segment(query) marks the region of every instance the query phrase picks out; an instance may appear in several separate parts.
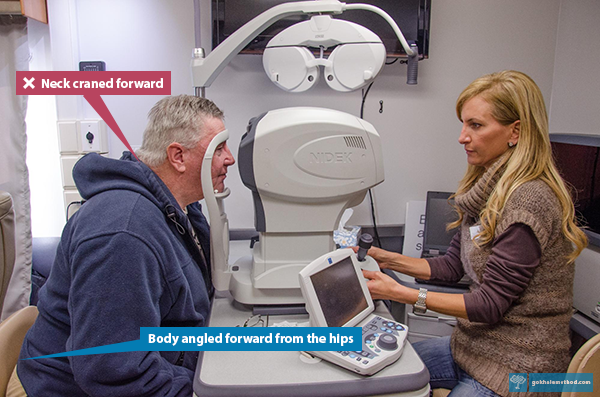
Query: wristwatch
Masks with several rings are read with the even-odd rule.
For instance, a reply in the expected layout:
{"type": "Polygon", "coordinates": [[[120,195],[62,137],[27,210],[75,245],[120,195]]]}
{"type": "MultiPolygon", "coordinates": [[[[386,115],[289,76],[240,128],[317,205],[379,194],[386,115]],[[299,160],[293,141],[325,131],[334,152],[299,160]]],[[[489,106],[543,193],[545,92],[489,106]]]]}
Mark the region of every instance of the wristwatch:
{"type": "Polygon", "coordinates": [[[416,302],[413,306],[413,313],[419,314],[423,314],[427,311],[426,302],[427,293],[427,289],[423,288],[420,288],[417,301],[416,302]]]}

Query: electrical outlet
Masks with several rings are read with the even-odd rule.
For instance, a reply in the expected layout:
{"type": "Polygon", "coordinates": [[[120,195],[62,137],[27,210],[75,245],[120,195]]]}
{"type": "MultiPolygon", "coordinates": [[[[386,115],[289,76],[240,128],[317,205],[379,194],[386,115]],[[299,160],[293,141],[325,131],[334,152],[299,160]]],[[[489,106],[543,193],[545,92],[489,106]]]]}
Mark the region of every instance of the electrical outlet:
{"type": "Polygon", "coordinates": [[[102,120],[85,120],[78,122],[80,153],[86,153],[93,152],[104,153],[108,152],[107,146],[106,127],[102,120]]]}

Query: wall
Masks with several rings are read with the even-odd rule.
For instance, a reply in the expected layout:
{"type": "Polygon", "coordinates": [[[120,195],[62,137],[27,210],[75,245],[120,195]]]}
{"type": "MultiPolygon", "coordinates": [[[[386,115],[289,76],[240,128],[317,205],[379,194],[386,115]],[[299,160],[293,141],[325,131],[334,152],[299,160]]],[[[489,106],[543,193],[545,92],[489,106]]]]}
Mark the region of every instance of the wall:
{"type": "MultiPolygon", "coordinates": [[[[432,0],[430,59],[420,62],[418,86],[406,86],[406,66],[397,64],[386,66],[375,82],[367,98],[364,117],[380,132],[384,146],[386,180],[374,190],[379,225],[404,224],[405,202],[424,198],[427,190],[453,191],[463,174],[466,164],[464,151],[457,141],[461,127],[454,111],[455,98],[468,83],[482,74],[509,68],[525,71],[538,82],[546,99],[551,96],[560,0],[508,0],[500,2],[491,0],[470,0],[452,1],[432,0]],[[378,113],[380,99],[384,101],[384,113],[378,113]]],[[[75,70],[78,60],[104,60],[108,70],[172,70],[172,94],[192,93],[189,64],[194,41],[192,1],[142,0],[117,1],[54,0],[49,3],[50,12],[54,8],[56,16],[51,22],[51,29],[68,38],[58,39],[71,53],[63,49],[65,56],[55,61],[63,63],[62,70],[75,70]]],[[[230,146],[236,155],[239,141],[249,119],[271,109],[290,106],[323,106],[359,115],[361,92],[343,94],[331,91],[323,82],[307,93],[291,94],[281,91],[267,79],[259,56],[238,55],[207,91],[207,97],[213,100],[226,112],[226,125],[230,132],[230,146]]],[[[105,96],[104,100],[132,146],[140,145],[148,111],[158,98],[151,96],[105,96]]],[[[250,193],[240,182],[236,165],[230,171],[227,182],[233,193],[225,202],[231,228],[253,228],[253,212],[250,193]]],[[[59,117],[96,117],[93,110],[81,99],[62,99],[68,104],[58,105],[59,117]]],[[[369,206],[365,202],[359,206],[350,222],[354,224],[371,224],[369,206]]],[[[118,157],[125,147],[110,133],[110,157],[118,157]]]]}
{"type": "Polygon", "coordinates": [[[557,33],[556,54],[550,111],[550,130],[554,133],[578,133],[600,135],[600,81],[597,77],[600,63],[600,47],[596,39],[600,33],[600,3],[596,0],[562,1],[557,33]]]}
{"type": "MultiPolygon", "coordinates": [[[[29,171],[31,195],[31,218],[32,236],[37,237],[51,237],[60,235],[64,224],[65,214],[62,197],[62,183],[60,175],[60,167],[58,151],[58,139],[56,127],[56,108],[54,96],[44,96],[34,95],[28,97],[28,106],[26,119],[28,140],[27,155],[27,164],[29,171]]],[[[52,70],[52,61],[49,30],[49,26],[29,18],[28,23],[28,43],[31,56],[29,64],[30,70],[37,71],[52,70]]]]}

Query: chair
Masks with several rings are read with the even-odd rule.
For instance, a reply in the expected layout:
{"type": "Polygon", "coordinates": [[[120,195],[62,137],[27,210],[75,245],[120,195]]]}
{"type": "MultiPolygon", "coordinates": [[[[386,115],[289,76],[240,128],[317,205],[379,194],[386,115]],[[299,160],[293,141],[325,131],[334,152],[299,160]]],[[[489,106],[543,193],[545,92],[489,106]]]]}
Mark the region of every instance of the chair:
{"type": "MultiPolygon", "coordinates": [[[[577,352],[573,357],[568,368],[567,373],[593,373],[594,375],[600,375],[600,334],[597,334],[586,342],[577,352]]],[[[594,382],[593,389],[593,393],[573,392],[563,392],[560,397],[579,397],[593,395],[595,396],[600,395],[600,385],[598,382],[594,382]]]]}
{"type": "MultiPolygon", "coordinates": [[[[597,334],[586,342],[577,352],[573,357],[568,368],[567,373],[592,373],[595,375],[600,375],[600,334],[597,334]]],[[[596,396],[600,395],[600,385],[596,382],[594,385],[593,393],[573,392],[563,392],[560,397],[581,397],[593,395],[596,396]]],[[[439,388],[437,389],[433,389],[433,397],[440,397],[447,396],[451,390],[439,388]]]]}
{"type": "Polygon", "coordinates": [[[0,190],[0,313],[1,313],[4,301],[12,274],[14,268],[16,247],[15,246],[15,232],[14,213],[13,209],[12,198],[10,194],[0,190]]]}
{"type": "Polygon", "coordinates": [[[23,341],[27,332],[35,321],[38,315],[38,310],[36,306],[27,306],[14,313],[0,324],[0,395],[5,396],[7,386],[11,376],[17,363],[23,341]]]}

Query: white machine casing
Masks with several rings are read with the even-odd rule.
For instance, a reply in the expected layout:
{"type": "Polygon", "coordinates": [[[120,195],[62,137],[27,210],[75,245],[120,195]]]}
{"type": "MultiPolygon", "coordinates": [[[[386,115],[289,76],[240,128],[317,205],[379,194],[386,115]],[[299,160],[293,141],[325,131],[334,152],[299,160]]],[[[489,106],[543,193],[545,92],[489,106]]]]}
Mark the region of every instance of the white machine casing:
{"type": "MultiPolygon", "coordinates": [[[[359,262],[354,252],[350,249],[341,249],[326,254],[316,259],[298,273],[302,293],[306,303],[306,309],[309,314],[310,326],[319,327],[331,326],[331,319],[327,319],[327,314],[320,302],[318,289],[323,287],[315,284],[312,277],[326,270],[334,272],[338,270],[332,268],[349,259],[352,261],[353,274],[350,281],[355,285],[337,285],[347,282],[338,280],[333,273],[327,277],[333,280],[333,285],[328,283],[326,292],[337,296],[332,301],[344,301],[343,294],[356,293],[355,298],[362,293],[361,304],[342,326],[347,327],[357,326],[362,328],[362,351],[322,351],[308,352],[314,356],[329,361],[344,368],[362,375],[371,375],[377,372],[398,360],[402,354],[408,333],[408,328],[404,325],[383,317],[374,314],[374,304],[361,271],[361,266],[366,269],[372,270],[373,266],[378,267],[376,262],[368,256],[364,262],[359,262]],[[360,285],[359,291],[356,285],[360,285]]],[[[346,310],[350,313],[353,308],[340,307],[340,312],[346,310]]],[[[340,279],[347,280],[345,273],[340,279]]]]}
{"type": "Polygon", "coordinates": [[[269,41],[263,55],[263,65],[266,73],[277,86],[289,92],[302,92],[312,87],[319,79],[319,67],[324,66],[325,80],[332,89],[344,92],[354,91],[374,80],[385,63],[386,55],[385,47],[377,35],[363,26],[344,20],[334,19],[327,15],[313,16],[310,20],[298,23],[282,31],[269,41]],[[323,50],[320,57],[316,59],[309,48],[325,50],[334,47],[328,58],[323,58],[323,50]]]}
{"type": "Polygon", "coordinates": [[[274,110],[252,120],[240,144],[238,163],[243,183],[252,190],[255,209],[256,228],[259,233],[259,242],[255,244],[252,259],[243,258],[234,264],[230,285],[231,294],[239,302],[247,304],[303,304],[298,281],[298,272],[317,257],[335,249],[332,236],[345,209],[360,204],[370,188],[384,181],[381,141],[379,135],[371,124],[359,118],[343,112],[322,108],[300,107],[274,110]]]}

